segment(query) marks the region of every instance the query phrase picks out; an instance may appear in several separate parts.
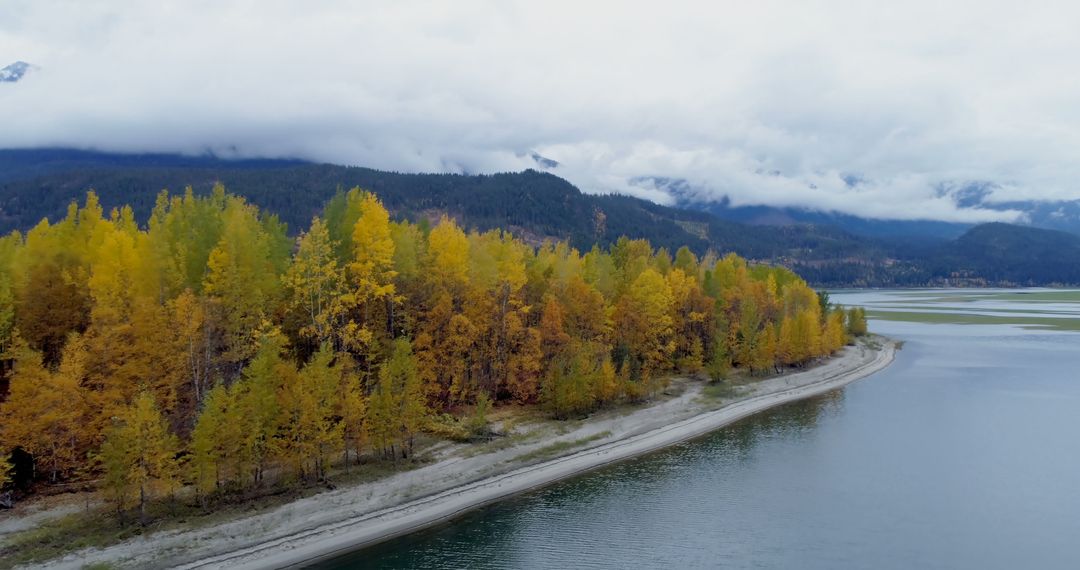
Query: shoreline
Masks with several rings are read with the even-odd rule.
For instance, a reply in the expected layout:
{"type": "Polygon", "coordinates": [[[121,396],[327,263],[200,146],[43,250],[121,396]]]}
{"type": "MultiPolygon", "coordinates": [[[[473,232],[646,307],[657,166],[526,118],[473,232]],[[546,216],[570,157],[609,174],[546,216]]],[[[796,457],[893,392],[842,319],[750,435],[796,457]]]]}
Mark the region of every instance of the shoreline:
{"type": "Polygon", "coordinates": [[[844,348],[841,353],[816,367],[763,380],[747,387],[747,392],[713,410],[699,400],[701,385],[671,400],[622,415],[590,421],[556,438],[467,457],[446,457],[420,469],[373,482],[317,495],[237,520],[200,529],[162,532],[101,549],[82,550],[44,564],[54,568],[81,568],[85,563],[104,562],[127,566],[197,569],[228,567],[232,570],[252,568],[285,568],[311,564],[447,522],[467,512],[519,494],[704,435],[759,412],[787,403],[827,393],[886,368],[894,359],[896,342],[877,336],[882,346],[876,350],[862,343],[844,348]],[[554,457],[523,466],[517,459],[525,452],[561,440],[591,441],[584,448],[575,446],[554,457]],[[426,495],[414,490],[427,489],[426,495]]]}

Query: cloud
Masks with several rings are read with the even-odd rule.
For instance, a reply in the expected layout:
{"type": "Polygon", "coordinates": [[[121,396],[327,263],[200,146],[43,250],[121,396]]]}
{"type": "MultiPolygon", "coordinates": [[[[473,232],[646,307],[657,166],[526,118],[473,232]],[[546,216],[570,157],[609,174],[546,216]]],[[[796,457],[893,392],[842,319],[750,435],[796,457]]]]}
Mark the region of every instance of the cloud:
{"type": "Polygon", "coordinates": [[[673,199],[665,187],[640,181],[657,178],[684,179],[699,200],[728,198],[735,204],[794,205],[873,217],[970,221],[1017,218],[1018,212],[980,209],[949,189],[977,183],[991,189],[983,199],[999,202],[1080,198],[1080,92],[1076,4],[957,3],[765,2],[760,3],[496,1],[422,2],[269,1],[229,2],[52,2],[9,0],[0,7],[0,56],[35,63],[43,69],[18,84],[0,86],[0,147],[70,145],[108,150],[205,152],[246,156],[290,156],[407,171],[493,172],[535,167],[531,151],[560,162],[556,172],[590,192],[624,192],[663,202],[673,199]]]}

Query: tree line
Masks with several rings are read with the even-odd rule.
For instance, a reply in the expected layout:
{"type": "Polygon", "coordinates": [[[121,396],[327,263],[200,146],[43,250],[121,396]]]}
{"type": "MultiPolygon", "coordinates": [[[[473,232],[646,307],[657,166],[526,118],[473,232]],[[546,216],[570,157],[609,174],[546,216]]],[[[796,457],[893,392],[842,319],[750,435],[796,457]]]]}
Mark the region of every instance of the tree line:
{"type": "Polygon", "coordinates": [[[199,502],[275,482],[324,479],[332,467],[411,457],[418,433],[465,440],[487,429],[484,414],[494,404],[537,405],[561,419],[614,402],[648,398],[675,372],[723,378],[733,366],[759,375],[835,353],[852,335],[865,333],[865,314],[835,308],[787,269],[751,264],[734,255],[698,257],[684,246],[673,254],[644,240],[620,239],[609,248],[582,252],[564,243],[528,244],[503,231],[467,232],[445,215],[436,223],[395,221],[374,194],[355,189],[337,194],[299,237],[291,239],[279,219],[218,186],[208,196],[159,194],[149,219],[141,226],[128,206],[105,214],[94,192],[56,223],[43,220],[24,235],[16,231],[0,239],[0,450],[0,486],[10,482],[10,450],[29,458],[21,476],[46,484],[95,477],[121,512],[190,486],[199,502]]]}

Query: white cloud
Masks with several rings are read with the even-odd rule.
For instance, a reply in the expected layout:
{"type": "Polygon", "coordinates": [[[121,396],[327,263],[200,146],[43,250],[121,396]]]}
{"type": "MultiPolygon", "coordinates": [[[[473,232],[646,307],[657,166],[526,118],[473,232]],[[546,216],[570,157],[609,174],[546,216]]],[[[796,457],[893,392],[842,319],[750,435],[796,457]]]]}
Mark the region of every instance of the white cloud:
{"type": "Polygon", "coordinates": [[[1080,65],[1079,10],[1075,4],[804,2],[483,2],[62,2],[6,0],[0,8],[0,58],[38,63],[42,70],[18,84],[0,86],[0,146],[76,145],[111,150],[147,150],[292,156],[406,171],[503,171],[533,166],[527,151],[535,150],[562,163],[557,172],[589,192],[628,192],[662,202],[669,199],[664,189],[631,182],[646,177],[684,178],[703,199],[727,196],[736,204],[796,205],[880,217],[979,221],[1016,218],[1016,213],[959,208],[953,195],[938,190],[972,181],[994,183],[991,200],[1080,198],[1080,65]],[[850,186],[843,179],[853,174],[863,182],[850,186]]]}

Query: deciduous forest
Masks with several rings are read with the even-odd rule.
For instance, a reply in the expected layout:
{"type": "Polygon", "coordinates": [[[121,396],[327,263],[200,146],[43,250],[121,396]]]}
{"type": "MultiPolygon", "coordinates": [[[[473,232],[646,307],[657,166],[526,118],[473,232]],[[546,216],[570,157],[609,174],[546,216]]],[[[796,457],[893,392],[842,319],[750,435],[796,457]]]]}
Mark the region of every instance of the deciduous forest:
{"type": "Polygon", "coordinates": [[[0,484],[29,486],[93,480],[120,512],[145,512],[148,503],[169,497],[205,504],[253,488],[325,479],[329,471],[365,462],[409,459],[418,433],[464,441],[485,434],[487,410],[496,405],[538,406],[556,418],[574,417],[611,403],[650,398],[672,374],[701,374],[720,381],[734,366],[753,374],[765,374],[831,354],[866,328],[864,314],[834,308],[793,272],[709,253],[700,258],[684,247],[673,253],[642,240],[620,239],[609,248],[582,252],[562,242],[533,247],[503,231],[467,232],[446,216],[436,223],[393,220],[376,195],[356,189],[336,195],[298,238],[290,238],[279,218],[218,187],[208,196],[160,194],[146,223],[137,221],[130,207],[104,212],[93,192],[55,224],[45,219],[29,231],[0,237],[0,484]]]}

